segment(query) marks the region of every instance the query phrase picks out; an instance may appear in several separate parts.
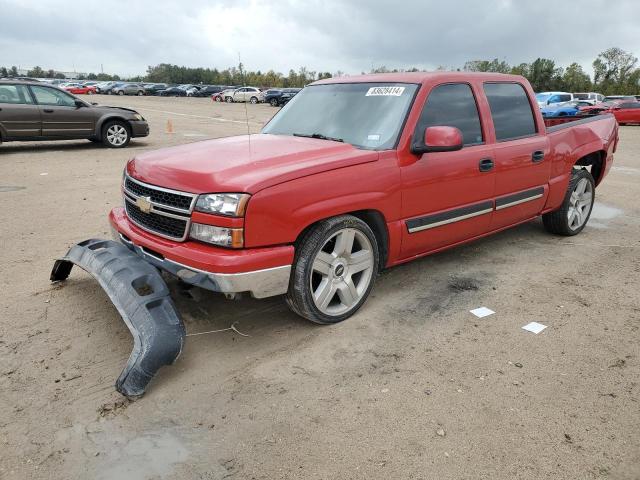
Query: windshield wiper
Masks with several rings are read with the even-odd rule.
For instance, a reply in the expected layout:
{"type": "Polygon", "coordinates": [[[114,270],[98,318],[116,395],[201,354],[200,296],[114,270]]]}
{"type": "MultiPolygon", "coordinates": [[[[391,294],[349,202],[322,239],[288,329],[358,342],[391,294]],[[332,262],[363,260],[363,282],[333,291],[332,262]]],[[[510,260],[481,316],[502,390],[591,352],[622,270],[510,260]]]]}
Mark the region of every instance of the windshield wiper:
{"type": "Polygon", "coordinates": [[[306,134],[300,133],[293,133],[292,136],[311,138],[340,142],[344,142],[344,140],[340,138],[329,137],[319,133],[306,134]]]}

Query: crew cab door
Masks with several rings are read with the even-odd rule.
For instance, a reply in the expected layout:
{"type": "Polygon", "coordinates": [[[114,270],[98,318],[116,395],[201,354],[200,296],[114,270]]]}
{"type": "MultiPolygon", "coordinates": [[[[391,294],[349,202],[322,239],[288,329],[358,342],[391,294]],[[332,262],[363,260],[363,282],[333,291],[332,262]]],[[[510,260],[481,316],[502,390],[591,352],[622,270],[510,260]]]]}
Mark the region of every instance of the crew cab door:
{"type": "Polygon", "coordinates": [[[3,138],[14,138],[16,139],[40,136],[41,128],[41,122],[39,109],[34,103],[26,85],[4,84],[0,84],[0,133],[3,138]]]}
{"type": "Polygon", "coordinates": [[[482,85],[489,105],[495,141],[494,147],[495,169],[495,210],[491,224],[491,230],[501,228],[538,215],[542,211],[548,192],[548,183],[550,176],[549,142],[545,131],[537,131],[544,128],[543,124],[537,124],[533,108],[526,91],[520,83],[493,82],[482,85]]]}
{"type": "Polygon", "coordinates": [[[42,136],[49,137],[87,138],[93,135],[95,124],[94,112],[90,108],[78,107],[75,103],[75,97],[59,89],[46,86],[37,86],[30,86],[40,110],[42,121],[42,136]]]}
{"type": "Polygon", "coordinates": [[[492,215],[494,187],[493,148],[486,143],[486,134],[483,130],[474,93],[470,85],[466,83],[452,83],[435,86],[429,94],[421,113],[414,135],[424,135],[425,127],[438,126],[450,126],[458,128],[462,132],[464,145],[461,150],[450,152],[432,152],[424,154],[413,163],[401,167],[402,189],[402,214],[404,223],[401,253],[403,258],[411,257],[477,236],[488,231],[492,215]]]}

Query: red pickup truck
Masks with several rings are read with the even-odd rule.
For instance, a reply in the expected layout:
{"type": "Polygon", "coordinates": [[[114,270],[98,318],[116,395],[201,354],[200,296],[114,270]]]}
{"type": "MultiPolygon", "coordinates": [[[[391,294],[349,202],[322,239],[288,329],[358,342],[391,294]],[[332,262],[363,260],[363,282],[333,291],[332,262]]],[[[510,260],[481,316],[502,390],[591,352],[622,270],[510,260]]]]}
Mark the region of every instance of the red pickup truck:
{"type": "Polygon", "coordinates": [[[259,298],[284,293],[291,310],[316,323],[334,323],[352,316],[367,299],[378,271],[542,216],[546,228],[555,234],[576,235],[586,226],[593,204],[595,189],[610,168],[618,139],[616,120],[606,115],[546,128],[528,81],[518,76],[446,72],[369,75],[319,81],[305,88],[265,126],[261,134],[205,141],[139,155],[128,162],[123,181],[124,207],[114,208],[109,217],[119,239],[150,262],[187,282],[232,296],[245,291],[259,298]]]}
{"type": "Polygon", "coordinates": [[[204,141],[139,155],[127,162],[122,185],[124,206],[113,209],[109,217],[116,241],[90,239],[76,245],[54,265],[51,280],[64,280],[75,263],[94,275],[111,298],[134,336],[134,351],[115,386],[127,396],[141,395],[158,367],[174,362],[181,350],[186,332],[158,270],[172,273],[182,281],[232,297],[247,292],[258,298],[284,294],[291,310],[316,323],[336,323],[353,315],[366,301],[379,271],[531,220],[541,215],[546,229],[555,234],[575,235],[585,227],[593,206],[595,189],[610,169],[618,141],[618,126],[613,115],[600,115],[546,127],[530,86],[523,77],[498,74],[444,72],[384,74],[322,80],[304,88],[265,126],[261,134],[204,141]]]}

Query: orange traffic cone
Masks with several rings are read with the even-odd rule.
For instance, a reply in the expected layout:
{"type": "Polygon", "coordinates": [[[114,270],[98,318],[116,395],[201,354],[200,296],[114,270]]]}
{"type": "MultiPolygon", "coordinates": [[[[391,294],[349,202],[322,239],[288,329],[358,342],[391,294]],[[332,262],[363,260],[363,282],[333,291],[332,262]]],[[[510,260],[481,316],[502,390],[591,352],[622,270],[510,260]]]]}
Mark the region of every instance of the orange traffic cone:
{"type": "Polygon", "coordinates": [[[173,126],[171,119],[167,120],[166,129],[167,130],[165,130],[167,134],[175,134],[173,126]]]}

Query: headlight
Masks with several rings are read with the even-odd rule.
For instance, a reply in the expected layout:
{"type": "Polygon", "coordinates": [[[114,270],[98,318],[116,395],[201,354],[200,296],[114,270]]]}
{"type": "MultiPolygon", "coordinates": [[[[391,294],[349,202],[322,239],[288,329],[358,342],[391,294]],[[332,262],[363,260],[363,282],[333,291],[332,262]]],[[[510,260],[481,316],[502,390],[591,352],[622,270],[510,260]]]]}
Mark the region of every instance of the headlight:
{"type": "Polygon", "coordinates": [[[137,121],[142,121],[144,120],[143,116],[137,113],[133,115],[133,119],[137,121]]]}
{"type": "Polygon", "coordinates": [[[250,197],[248,194],[232,193],[220,193],[216,194],[207,194],[199,196],[196,203],[195,209],[200,212],[239,217],[244,215],[247,203],[250,197]]]}
{"type": "Polygon", "coordinates": [[[243,248],[243,229],[221,227],[196,223],[192,223],[190,230],[190,237],[196,240],[225,247],[238,248],[243,248]]]}

